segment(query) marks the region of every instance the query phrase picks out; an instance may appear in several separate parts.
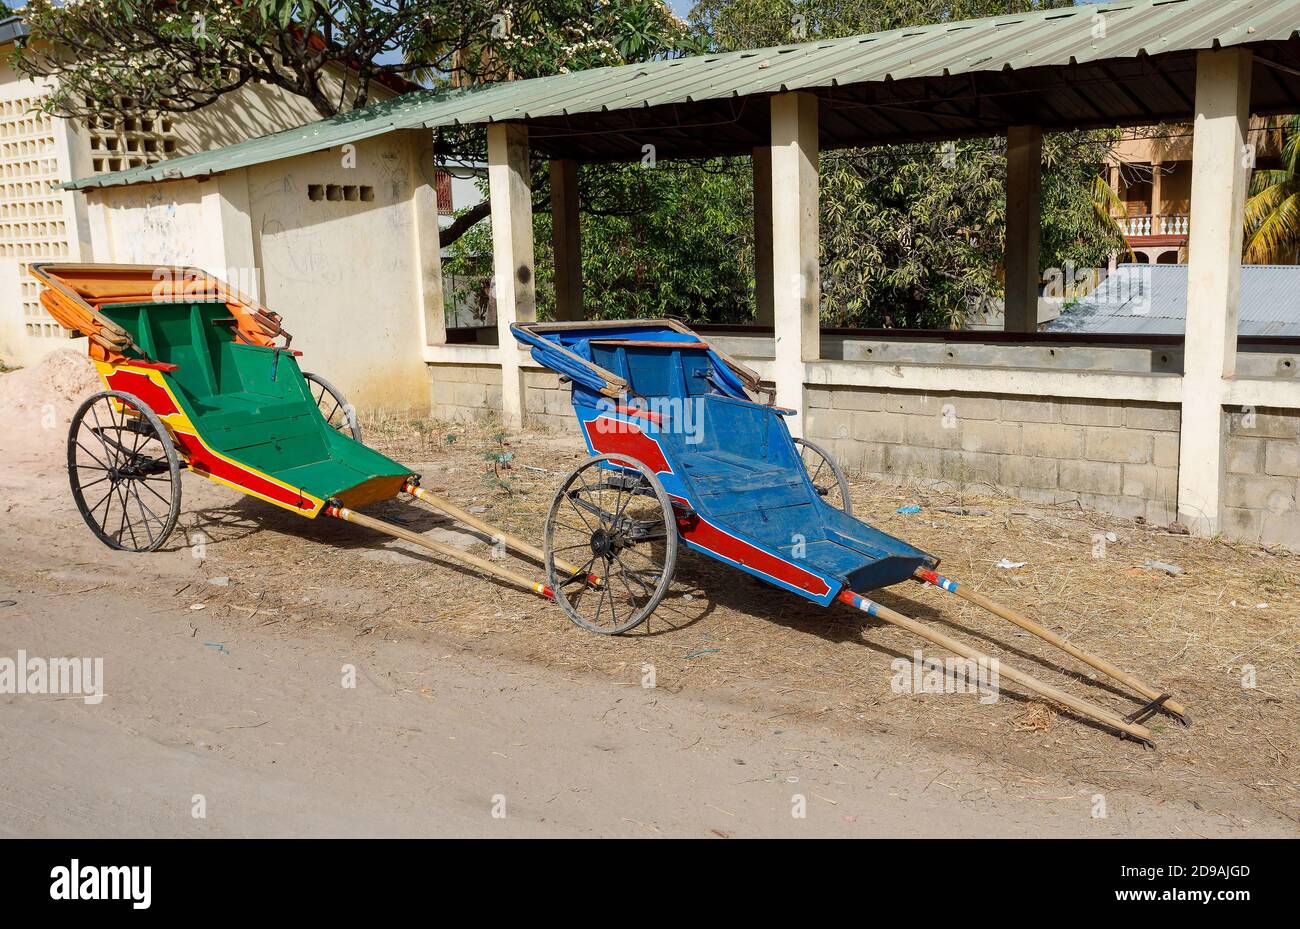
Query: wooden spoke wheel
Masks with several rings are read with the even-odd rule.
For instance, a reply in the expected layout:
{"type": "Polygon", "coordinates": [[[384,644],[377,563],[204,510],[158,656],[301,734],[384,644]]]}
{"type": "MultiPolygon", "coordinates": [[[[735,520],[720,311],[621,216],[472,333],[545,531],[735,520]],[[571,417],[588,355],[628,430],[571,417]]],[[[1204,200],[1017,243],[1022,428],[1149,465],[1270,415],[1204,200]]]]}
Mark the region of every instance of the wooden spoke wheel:
{"type": "Polygon", "coordinates": [[[105,544],[114,549],[137,552],[155,551],[163,544],[176,526],[181,504],[180,461],[171,437],[155,413],[135,395],[118,391],[104,391],[87,398],[75,412],[70,426],[67,449],[68,472],[74,501],[90,529],[105,544]]]}
{"type": "Polygon", "coordinates": [[[322,415],[331,428],[360,442],[362,441],[362,430],[358,422],[355,411],[342,392],[330,382],[317,374],[304,372],[303,376],[308,382],[308,387],[322,415]]]}
{"type": "Polygon", "coordinates": [[[852,506],[847,479],[843,471],[825,449],[814,443],[797,437],[794,441],[799,452],[802,462],[811,482],[819,495],[831,506],[842,511],[847,515],[852,515],[852,506]]]}
{"type": "Polygon", "coordinates": [[[591,458],[570,473],[553,500],[545,526],[545,563],[548,581],[558,603],[572,621],[590,631],[610,635],[627,632],[642,623],[662,600],[671,582],[676,562],[678,534],[673,508],[660,481],[644,464],[628,456],[606,455],[591,458]],[[578,572],[568,573],[556,568],[556,558],[580,567],[578,572]]]}

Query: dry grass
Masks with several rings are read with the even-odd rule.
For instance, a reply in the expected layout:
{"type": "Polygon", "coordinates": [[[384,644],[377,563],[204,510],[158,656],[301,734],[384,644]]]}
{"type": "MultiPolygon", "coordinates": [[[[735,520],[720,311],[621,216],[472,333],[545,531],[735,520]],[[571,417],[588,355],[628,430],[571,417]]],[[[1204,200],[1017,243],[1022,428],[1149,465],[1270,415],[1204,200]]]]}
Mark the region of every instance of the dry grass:
{"type": "MultiPolygon", "coordinates": [[[[541,600],[417,554],[383,553],[376,539],[343,525],[304,525],[247,500],[230,509],[229,538],[244,537],[239,549],[271,561],[318,594],[318,622],[355,625],[357,635],[433,637],[484,654],[502,654],[575,673],[592,674],[638,685],[646,663],[654,665],[658,686],[761,709],[778,729],[786,719],[815,720],[859,735],[886,730],[988,758],[991,785],[1052,771],[1166,798],[1199,799],[1232,790],[1299,822],[1300,556],[1259,546],[1203,540],[1075,508],[1034,506],[988,494],[853,480],[855,511],[876,526],[942,558],[944,573],[1027,615],[1183,701],[1195,719],[1192,728],[1152,717],[1158,750],[1147,750],[1005,687],[996,705],[982,705],[974,695],[914,696],[892,692],[890,662],[926,644],[848,609],[816,607],[710,560],[682,552],[671,593],[647,623],[627,636],[609,639],[582,631],[541,600]],[[1142,567],[1150,559],[1180,565],[1185,573],[1175,576],[1142,567]],[[991,515],[963,516],[938,511],[954,505],[991,515]],[[1099,558],[1094,549],[1097,534],[1115,533],[1099,558]],[[1002,557],[1028,563],[1016,571],[994,567],[1002,557]],[[921,504],[921,514],[898,514],[898,506],[921,504]]],[[[423,470],[425,485],[465,506],[485,506],[483,517],[525,538],[540,540],[546,508],[563,475],[585,457],[576,438],[531,432],[507,438],[493,422],[469,424],[373,417],[365,423],[368,444],[423,470]],[[506,469],[498,463],[503,450],[514,454],[506,469]]],[[[1051,646],[937,589],[908,584],[875,594],[881,603],[963,639],[1021,670],[1126,715],[1143,702],[1051,646]]],[[[393,501],[373,510],[423,531],[445,523],[417,503],[393,501]]],[[[200,514],[211,535],[221,538],[218,514],[200,514]]],[[[310,619],[287,600],[282,613],[290,620],[310,619]]],[[[540,576],[541,570],[522,562],[524,573],[540,576]]]]}

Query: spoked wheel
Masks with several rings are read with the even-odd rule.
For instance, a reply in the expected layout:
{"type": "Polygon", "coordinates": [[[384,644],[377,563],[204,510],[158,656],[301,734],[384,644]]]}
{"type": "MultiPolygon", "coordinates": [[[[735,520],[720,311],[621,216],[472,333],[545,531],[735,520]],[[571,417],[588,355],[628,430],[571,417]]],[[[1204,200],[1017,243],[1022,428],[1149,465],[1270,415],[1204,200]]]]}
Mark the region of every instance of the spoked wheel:
{"type": "Polygon", "coordinates": [[[847,478],[842,470],[827,451],[819,445],[797,437],[795,442],[805,469],[817,493],[830,505],[848,515],[852,516],[852,506],[847,478]]]}
{"type": "Polygon", "coordinates": [[[69,477],[74,500],[87,525],[103,543],[114,549],[138,552],[155,551],[165,542],[177,522],[181,501],[180,462],[172,439],[155,413],[134,395],[116,390],[93,394],[76,410],[70,426],[67,451],[69,477]]]}
{"type": "Polygon", "coordinates": [[[335,430],[349,436],[358,442],[362,442],[362,430],[358,422],[354,409],[341,391],[330,382],[317,374],[304,372],[303,376],[309,383],[309,389],[327,423],[335,430]]]}
{"type": "Polygon", "coordinates": [[[548,582],[565,614],[580,627],[605,635],[621,634],[641,624],[659,604],[671,583],[677,552],[678,532],[672,506],[660,481],[645,465],[627,456],[605,455],[589,459],[570,474],[553,500],[545,526],[545,560],[548,582]],[[582,567],[574,576],[556,569],[555,558],[582,567]]]}

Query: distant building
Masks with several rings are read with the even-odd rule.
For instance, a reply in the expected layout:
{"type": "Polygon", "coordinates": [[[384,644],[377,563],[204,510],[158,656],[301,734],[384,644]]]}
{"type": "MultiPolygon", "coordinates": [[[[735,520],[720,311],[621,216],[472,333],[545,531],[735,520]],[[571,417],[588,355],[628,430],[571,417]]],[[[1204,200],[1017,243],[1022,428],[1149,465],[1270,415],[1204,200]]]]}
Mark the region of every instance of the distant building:
{"type": "MultiPolygon", "coordinates": [[[[1185,264],[1190,222],[1192,147],[1192,126],[1163,125],[1130,130],[1113,149],[1105,170],[1113,192],[1123,204],[1123,213],[1119,218],[1135,261],[1140,264],[1185,264]]],[[[1257,168],[1280,168],[1281,135],[1275,127],[1276,120],[1252,119],[1250,136],[1257,168]]]]}

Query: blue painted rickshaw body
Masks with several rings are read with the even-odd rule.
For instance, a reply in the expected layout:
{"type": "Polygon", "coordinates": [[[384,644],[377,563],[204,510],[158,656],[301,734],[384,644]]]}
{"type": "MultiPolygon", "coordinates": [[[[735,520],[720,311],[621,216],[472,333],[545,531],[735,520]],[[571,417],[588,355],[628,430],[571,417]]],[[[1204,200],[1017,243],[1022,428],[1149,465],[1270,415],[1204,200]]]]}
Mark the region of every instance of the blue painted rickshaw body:
{"type": "Polygon", "coordinates": [[[550,324],[511,327],[516,339],[530,347],[533,360],[571,381],[573,407],[589,453],[633,456],[655,473],[678,510],[679,538],[690,548],[820,604],[829,605],[842,590],[864,591],[909,580],[918,568],[935,568],[938,559],[829,506],[813,487],[785,421],[786,411],[750,400],[744,382],[730,360],[678,323],[630,322],[624,325],[550,324]]]}

